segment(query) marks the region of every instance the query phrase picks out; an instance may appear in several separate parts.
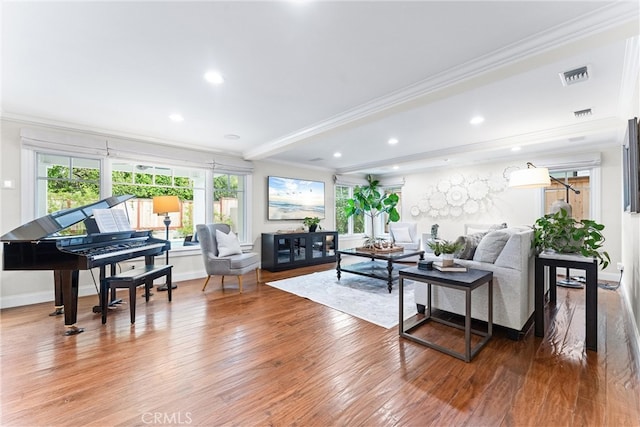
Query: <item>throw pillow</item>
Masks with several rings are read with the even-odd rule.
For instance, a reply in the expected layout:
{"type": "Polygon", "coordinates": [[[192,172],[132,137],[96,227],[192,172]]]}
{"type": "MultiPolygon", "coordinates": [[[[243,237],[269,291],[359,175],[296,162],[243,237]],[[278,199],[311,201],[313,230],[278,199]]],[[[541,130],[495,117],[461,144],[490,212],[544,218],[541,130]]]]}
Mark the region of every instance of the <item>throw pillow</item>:
{"type": "Polygon", "coordinates": [[[408,228],[404,227],[405,228],[397,228],[392,230],[394,239],[397,242],[401,242],[408,243],[412,242],[412,240],[408,228]]]}
{"type": "Polygon", "coordinates": [[[479,233],[468,234],[470,235],[459,236],[456,240],[457,243],[461,243],[463,246],[462,250],[457,253],[456,257],[460,259],[470,260],[474,258],[474,255],[478,246],[480,242],[487,233],[485,232],[477,232],[479,233]]]}
{"type": "Polygon", "coordinates": [[[501,224],[470,224],[465,226],[465,231],[467,235],[479,233],[487,233],[495,230],[507,228],[506,222],[501,224]]]}
{"type": "Polygon", "coordinates": [[[218,256],[220,257],[238,254],[242,254],[242,250],[238,239],[236,235],[230,230],[228,234],[226,234],[217,229],[216,230],[216,236],[218,251],[218,256]]]}
{"type": "Polygon", "coordinates": [[[511,236],[512,232],[504,229],[489,232],[481,240],[476,249],[473,259],[474,261],[494,263],[502,251],[507,242],[511,236]]]}

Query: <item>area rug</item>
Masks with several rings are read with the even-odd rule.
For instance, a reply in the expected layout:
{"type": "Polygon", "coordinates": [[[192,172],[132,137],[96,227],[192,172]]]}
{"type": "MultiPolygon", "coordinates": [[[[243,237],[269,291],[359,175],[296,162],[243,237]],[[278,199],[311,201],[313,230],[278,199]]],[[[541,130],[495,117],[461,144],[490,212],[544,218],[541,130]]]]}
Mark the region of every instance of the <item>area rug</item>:
{"type": "MultiPolygon", "coordinates": [[[[388,292],[387,285],[385,281],[343,272],[341,278],[338,282],[335,269],[267,283],[267,285],[286,291],[375,324],[388,329],[399,324],[399,299],[398,284],[395,280],[391,294],[388,292]]],[[[417,313],[414,298],[414,281],[404,280],[404,313],[406,319],[417,313]]]]}

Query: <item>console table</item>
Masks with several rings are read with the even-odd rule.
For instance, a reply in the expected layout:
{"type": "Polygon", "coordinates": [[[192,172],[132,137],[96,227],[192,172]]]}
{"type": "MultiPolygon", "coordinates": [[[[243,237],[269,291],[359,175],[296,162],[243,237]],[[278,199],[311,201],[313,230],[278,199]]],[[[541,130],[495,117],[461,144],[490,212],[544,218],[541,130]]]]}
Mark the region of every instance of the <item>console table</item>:
{"type": "Polygon", "coordinates": [[[557,299],[556,280],[556,268],[560,267],[584,270],[586,274],[586,302],[585,306],[586,316],[586,348],[593,351],[597,351],[597,292],[598,288],[597,281],[598,268],[596,259],[575,255],[541,252],[535,259],[535,336],[544,337],[544,319],[545,267],[549,267],[549,302],[555,304],[557,299]]]}
{"type": "Polygon", "coordinates": [[[270,271],[279,271],[317,264],[336,262],[336,250],[338,246],[338,233],[334,231],[323,231],[317,232],[271,233],[261,233],[261,268],[270,271]]]}

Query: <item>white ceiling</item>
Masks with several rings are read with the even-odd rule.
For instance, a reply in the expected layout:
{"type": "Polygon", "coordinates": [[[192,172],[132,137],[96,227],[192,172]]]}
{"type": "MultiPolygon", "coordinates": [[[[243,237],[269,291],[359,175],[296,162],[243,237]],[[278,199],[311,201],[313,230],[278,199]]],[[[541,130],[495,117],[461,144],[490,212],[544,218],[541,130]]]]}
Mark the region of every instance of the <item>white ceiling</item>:
{"type": "Polygon", "coordinates": [[[621,143],[638,73],[639,2],[554,1],[334,2],[300,1],[270,2],[2,2],[2,116],[234,154],[249,160],[273,160],[349,173],[399,174],[422,168],[515,156],[529,158],[543,152],[573,152],[597,149],[621,143]],[[591,78],[585,82],[563,87],[559,73],[588,65],[591,78]],[[217,69],[225,76],[225,83],[215,87],[203,79],[205,71],[217,69]],[[572,112],[592,108],[593,115],[578,120],[572,112]],[[474,115],[483,115],[485,122],[475,126],[468,123],[474,115]],[[179,112],[185,120],[175,124],[167,116],[179,112]],[[401,141],[392,147],[386,141],[393,136],[401,141]],[[228,133],[241,136],[236,141],[225,138],[228,133]],[[519,153],[509,151],[514,146],[523,147],[519,153]]]}

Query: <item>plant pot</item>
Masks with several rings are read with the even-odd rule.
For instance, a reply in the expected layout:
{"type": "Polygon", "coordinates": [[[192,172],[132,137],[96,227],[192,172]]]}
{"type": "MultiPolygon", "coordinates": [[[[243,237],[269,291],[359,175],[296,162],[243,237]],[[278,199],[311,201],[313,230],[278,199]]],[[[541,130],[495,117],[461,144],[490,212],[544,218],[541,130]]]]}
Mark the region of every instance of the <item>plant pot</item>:
{"type": "Polygon", "coordinates": [[[449,267],[454,265],[454,254],[442,254],[442,266],[445,267],[449,267]]]}
{"type": "Polygon", "coordinates": [[[309,232],[316,232],[318,225],[316,224],[312,225],[310,225],[309,228],[309,232]]]}

